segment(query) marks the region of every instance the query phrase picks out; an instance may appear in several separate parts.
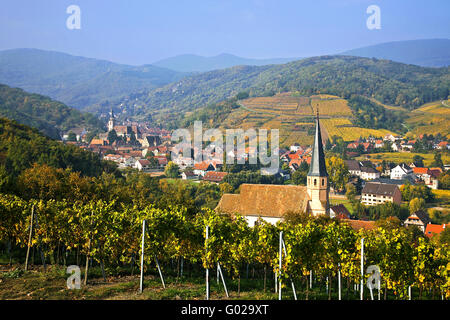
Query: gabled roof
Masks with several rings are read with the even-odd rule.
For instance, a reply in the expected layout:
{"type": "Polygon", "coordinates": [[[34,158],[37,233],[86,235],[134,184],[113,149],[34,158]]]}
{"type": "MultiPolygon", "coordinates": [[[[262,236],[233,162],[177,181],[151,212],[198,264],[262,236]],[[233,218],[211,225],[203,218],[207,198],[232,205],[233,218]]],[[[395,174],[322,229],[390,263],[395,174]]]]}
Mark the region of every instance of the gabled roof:
{"type": "Polygon", "coordinates": [[[408,219],[412,219],[416,218],[420,220],[423,224],[428,224],[430,221],[430,219],[427,213],[428,212],[422,211],[424,210],[420,210],[416,212],[415,213],[408,217],[408,219]]]}
{"type": "Polygon", "coordinates": [[[395,185],[372,182],[367,182],[369,183],[366,183],[362,191],[362,193],[372,194],[388,196],[393,196],[396,190],[399,190],[397,186],[395,185]]]}
{"type": "Polygon", "coordinates": [[[362,173],[363,172],[370,173],[377,173],[379,172],[375,169],[371,167],[365,167],[365,166],[361,168],[362,173]]]}
{"type": "Polygon", "coordinates": [[[211,171],[212,169],[213,171],[214,167],[211,163],[207,162],[200,162],[202,163],[198,163],[194,164],[194,169],[196,170],[200,170],[205,171],[209,169],[207,168],[212,168],[211,171]]]}
{"type": "Polygon", "coordinates": [[[145,159],[141,159],[136,161],[139,162],[143,167],[148,166],[150,165],[150,161],[145,159]]]}
{"type": "Polygon", "coordinates": [[[375,221],[354,220],[346,219],[342,219],[341,221],[346,223],[356,231],[361,230],[359,229],[371,230],[376,229],[376,226],[375,221]]]}
{"type": "Polygon", "coordinates": [[[240,188],[240,194],[224,194],[216,208],[216,211],[226,213],[233,214],[237,213],[246,216],[250,216],[273,217],[280,218],[287,212],[307,212],[309,198],[307,192],[306,186],[280,185],[248,184],[242,184],[240,188]]]}
{"type": "Polygon", "coordinates": [[[212,171],[208,171],[203,178],[203,180],[207,181],[216,182],[221,182],[223,179],[228,173],[229,172],[222,172],[212,171]]]}
{"type": "Polygon", "coordinates": [[[333,211],[335,214],[336,218],[341,219],[349,219],[350,217],[350,213],[347,209],[343,204],[339,204],[339,205],[332,206],[330,207],[330,211],[333,211]]]}
{"type": "Polygon", "coordinates": [[[361,170],[359,161],[353,160],[345,160],[345,163],[349,171],[359,171],[361,170]]]}

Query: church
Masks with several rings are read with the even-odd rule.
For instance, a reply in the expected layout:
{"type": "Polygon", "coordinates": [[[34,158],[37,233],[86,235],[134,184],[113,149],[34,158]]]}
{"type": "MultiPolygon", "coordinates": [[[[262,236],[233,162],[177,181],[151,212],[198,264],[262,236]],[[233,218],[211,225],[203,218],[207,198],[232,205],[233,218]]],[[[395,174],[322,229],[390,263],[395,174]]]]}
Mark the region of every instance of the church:
{"type": "Polygon", "coordinates": [[[114,113],[112,109],[111,109],[110,113],[110,117],[108,123],[108,132],[114,130],[118,136],[130,138],[133,132],[136,138],[140,138],[140,132],[138,126],[134,125],[130,126],[131,125],[117,125],[116,122],[114,113]]]}
{"type": "Polygon", "coordinates": [[[312,157],[308,174],[306,186],[280,185],[242,184],[240,188],[240,194],[224,194],[216,208],[216,212],[232,214],[239,214],[245,217],[249,225],[253,226],[256,221],[261,218],[271,223],[275,223],[283,218],[284,214],[291,212],[306,212],[314,216],[325,215],[329,215],[329,187],[328,174],[326,168],[320,125],[319,116],[317,112],[315,133],[312,157]]]}

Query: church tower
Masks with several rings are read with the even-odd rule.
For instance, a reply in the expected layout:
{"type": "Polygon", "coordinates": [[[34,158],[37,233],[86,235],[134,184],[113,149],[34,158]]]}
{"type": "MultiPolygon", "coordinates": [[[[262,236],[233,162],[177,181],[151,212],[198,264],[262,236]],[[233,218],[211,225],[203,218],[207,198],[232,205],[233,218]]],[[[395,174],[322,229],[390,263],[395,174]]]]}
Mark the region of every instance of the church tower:
{"type": "Polygon", "coordinates": [[[310,199],[309,206],[312,215],[316,216],[324,214],[329,215],[329,187],[328,174],[326,170],[325,160],[319,120],[319,114],[317,109],[316,127],[315,134],[312,157],[309,171],[307,177],[307,191],[310,199]]]}
{"type": "Polygon", "coordinates": [[[114,129],[115,125],[115,120],[113,111],[111,108],[110,117],[110,118],[108,122],[108,132],[112,131],[114,129]]]}

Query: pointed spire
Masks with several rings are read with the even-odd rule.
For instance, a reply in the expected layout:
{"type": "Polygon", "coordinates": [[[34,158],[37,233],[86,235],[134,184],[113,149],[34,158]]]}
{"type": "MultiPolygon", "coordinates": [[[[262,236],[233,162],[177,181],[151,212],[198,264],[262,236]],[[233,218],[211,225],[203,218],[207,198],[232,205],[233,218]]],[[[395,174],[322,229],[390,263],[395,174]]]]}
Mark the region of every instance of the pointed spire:
{"type": "Polygon", "coordinates": [[[319,111],[317,107],[316,128],[313,149],[312,157],[308,174],[308,176],[317,176],[324,177],[329,175],[326,170],[325,159],[323,148],[319,118],[319,111]]]}

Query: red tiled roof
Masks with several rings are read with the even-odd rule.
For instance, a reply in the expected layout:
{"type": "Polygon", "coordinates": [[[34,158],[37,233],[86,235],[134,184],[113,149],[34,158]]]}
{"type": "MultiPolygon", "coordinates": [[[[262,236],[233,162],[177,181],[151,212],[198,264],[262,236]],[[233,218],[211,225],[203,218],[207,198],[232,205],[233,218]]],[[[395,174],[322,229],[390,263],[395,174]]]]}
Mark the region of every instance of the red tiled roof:
{"type": "Polygon", "coordinates": [[[207,170],[210,165],[210,163],[208,162],[200,162],[202,163],[198,163],[194,164],[194,169],[199,170],[203,170],[203,171],[207,170]]]}
{"type": "Polygon", "coordinates": [[[429,173],[429,169],[427,168],[418,167],[414,167],[413,170],[414,173],[417,174],[427,174],[429,173]]]}
{"type": "Polygon", "coordinates": [[[226,175],[229,174],[226,172],[224,172],[208,171],[203,178],[203,180],[214,182],[221,182],[226,175]]]}
{"type": "Polygon", "coordinates": [[[361,229],[370,230],[376,229],[375,221],[368,221],[358,220],[342,219],[341,221],[348,223],[353,229],[357,231],[361,229]]]}
{"type": "Polygon", "coordinates": [[[146,166],[150,165],[150,161],[145,159],[142,159],[140,160],[137,161],[143,166],[146,166]]]}
{"type": "Polygon", "coordinates": [[[449,224],[436,225],[430,223],[426,225],[425,235],[430,238],[435,234],[440,234],[445,228],[449,226],[449,224]]]}

